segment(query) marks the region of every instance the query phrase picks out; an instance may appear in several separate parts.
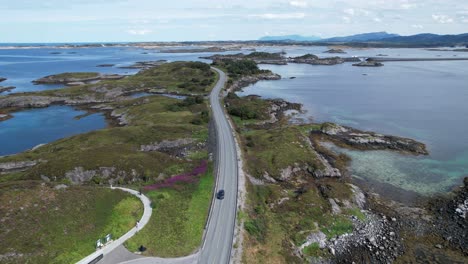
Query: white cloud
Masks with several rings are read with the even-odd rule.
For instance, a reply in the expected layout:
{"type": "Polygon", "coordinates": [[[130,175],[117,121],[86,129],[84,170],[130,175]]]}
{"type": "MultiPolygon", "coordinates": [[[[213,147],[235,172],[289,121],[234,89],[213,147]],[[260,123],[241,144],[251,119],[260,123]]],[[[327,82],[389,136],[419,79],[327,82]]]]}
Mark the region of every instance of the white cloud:
{"type": "Polygon", "coordinates": [[[410,26],[413,28],[418,29],[422,29],[425,27],[422,25],[418,24],[414,24],[410,26]]]}
{"type": "Polygon", "coordinates": [[[251,15],[249,16],[252,17],[253,17],[265,19],[302,19],[306,17],[306,14],[304,13],[280,13],[276,14],[270,13],[265,14],[251,15]]]}
{"type": "Polygon", "coordinates": [[[295,0],[297,1],[290,1],[289,4],[294,7],[306,8],[308,5],[307,1],[295,0]]]}
{"type": "Polygon", "coordinates": [[[452,23],[454,22],[453,18],[450,17],[446,15],[439,15],[433,14],[432,16],[433,20],[434,20],[439,23],[443,24],[452,23]]]}
{"type": "Polygon", "coordinates": [[[344,13],[348,15],[353,16],[357,13],[356,12],[353,8],[351,8],[343,10],[344,13]]]}
{"type": "Polygon", "coordinates": [[[382,21],[383,20],[378,17],[375,17],[373,20],[378,23],[381,23],[382,21]]]}
{"type": "Polygon", "coordinates": [[[344,9],[343,12],[344,13],[348,16],[352,16],[350,17],[357,16],[368,16],[372,13],[371,12],[365,9],[359,9],[361,8],[356,9],[352,8],[347,8],[349,9],[344,9]]]}
{"type": "Polygon", "coordinates": [[[151,31],[153,30],[147,29],[131,29],[127,30],[127,34],[128,33],[132,35],[146,35],[153,32],[151,31]]]}
{"type": "Polygon", "coordinates": [[[352,22],[351,21],[351,18],[346,16],[343,16],[342,18],[343,22],[348,23],[352,22]]]}
{"type": "Polygon", "coordinates": [[[416,4],[404,3],[400,5],[401,9],[408,10],[416,7],[417,6],[416,4]]]}

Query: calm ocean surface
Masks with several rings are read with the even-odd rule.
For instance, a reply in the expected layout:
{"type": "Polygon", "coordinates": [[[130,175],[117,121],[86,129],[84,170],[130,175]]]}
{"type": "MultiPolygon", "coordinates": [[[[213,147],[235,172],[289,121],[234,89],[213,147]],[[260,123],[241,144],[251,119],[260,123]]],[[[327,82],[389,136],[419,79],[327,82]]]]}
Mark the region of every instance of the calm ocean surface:
{"type": "MultiPolygon", "coordinates": [[[[401,188],[427,194],[446,191],[461,181],[462,177],[468,175],[468,90],[468,61],[452,61],[448,62],[391,62],[380,68],[365,68],[353,67],[349,64],[330,66],[292,65],[284,66],[261,65],[266,68],[282,75],[283,79],[279,81],[264,81],[249,87],[241,94],[256,94],[269,98],[279,97],[290,101],[302,103],[307,111],[306,117],[312,117],[316,122],[331,121],[361,129],[413,138],[427,144],[432,155],[425,157],[406,156],[386,151],[375,151],[363,152],[343,150],[353,158],[351,170],[358,177],[388,183],[401,188]]],[[[65,72],[89,71],[107,73],[133,74],[137,71],[117,68],[139,61],[162,60],[174,61],[181,60],[199,60],[198,56],[208,56],[212,53],[170,54],[136,48],[107,47],[99,48],[57,49],[53,48],[31,49],[0,49],[0,77],[8,78],[1,86],[16,86],[15,92],[33,91],[60,88],[60,86],[34,85],[30,81],[47,75],[65,72]],[[116,64],[116,67],[98,68],[98,64],[116,64]]],[[[12,154],[65,137],[106,127],[105,118],[99,114],[94,114],[78,120],[73,118],[84,113],[70,107],[55,106],[47,108],[23,111],[14,114],[14,118],[0,123],[0,155],[12,154]]],[[[415,49],[357,49],[340,56],[374,56],[385,53],[391,57],[468,57],[468,53],[461,53],[415,49]]],[[[324,57],[337,55],[323,53],[328,47],[261,47],[258,51],[285,51],[289,57],[311,53],[324,57]]]]}
{"type": "Polygon", "coordinates": [[[52,107],[38,109],[21,111],[13,114],[14,117],[0,123],[0,156],[7,155],[24,151],[40,144],[47,143],[66,137],[104,128],[106,127],[105,117],[101,114],[94,114],[79,118],[74,118],[87,113],[84,111],[79,111],[67,106],[50,106],[52,107]]]}
{"type": "MultiPolygon", "coordinates": [[[[466,70],[468,61],[452,61],[448,62],[387,62],[384,67],[372,68],[353,67],[349,64],[330,66],[319,66],[291,64],[286,66],[263,65],[262,68],[269,69],[283,76],[281,81],[262,81],[245,89],[240,95],[256,94],[268,98],[283,98],[290,101],[302,103],[307,111],[306,117],[312,117],[316,122],[330,121],[356,128],[412,138],[427,144],[432,155],[425,157],[408,156],[386,151],[371,151],[365,152],[342,150],[353,158],[351,169],[355,176],[391,184],[404,189],[426,194],[446,191],[460,182],[463,176],[468,176],[468,103],[468,74],[466,70]]],[[[380,50],[360,50],[349,52],[361,56],[374,56],[379,53],[390,54],[399,54],[403,57],[427,57],[442,53],[446,58],[455,54],[450,53],[408,49],[384,49],[380,50]]],[[[286,51],[298,55],[298,50],[286,51]]],[[[456,54],[461,57],[468,54],[456,54]]]]}
{"type": "MultiPolygon", "coordinates": [[[[161,53],[157,50],[147,50],[139,48],[125,47],[87,48],[70,48],[64,49],[48,47],[44,48],[23,48],[15,49],[5,48],[8,44],[0,45],[0,76],[9,79],[0,83],[1,86],[13,86],[17,87],[9,93],[36,91],[61,88],[61,85],[34,85],[31,81],[48,75],[66,72],[91,72],[129,74],[135,74],[138,70],[117,68],[121,66],[127,66],[139,61],[167,60],[172,61],[191,61],[195,60],[212,62],[199,59],[199,56],[208,56],[215,53],[179,53],[175,54],[161,53]],[[115,67],[95,67],[100,64],[115,64],[115,67]]],[[[48,143],[65,137],[98,129],[104,128],[106,124],[104,116],[100,114],[94,114],[77,120],[73,118],[85,113],[66,106],[54,106],[43,109],[27,110],[15,113],[13,118],[0,123],[0,156],[14,154],[34,147],[39,144],[48,143]]],[[[0,96],[10,94],[3,92],[0,96]]]]}

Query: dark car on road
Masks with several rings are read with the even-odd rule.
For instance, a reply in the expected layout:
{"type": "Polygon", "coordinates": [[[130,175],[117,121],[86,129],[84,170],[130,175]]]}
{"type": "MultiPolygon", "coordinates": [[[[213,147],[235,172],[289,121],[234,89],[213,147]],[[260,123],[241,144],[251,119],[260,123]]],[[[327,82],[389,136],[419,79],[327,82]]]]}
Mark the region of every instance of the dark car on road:
{"type": "Polygon", "coordinates": [[[218,190],[217,196],[216,194],[217,199],[221,200],[224,199],[225,191],[224,190],[220,190],[219,192],[218,190]]]}

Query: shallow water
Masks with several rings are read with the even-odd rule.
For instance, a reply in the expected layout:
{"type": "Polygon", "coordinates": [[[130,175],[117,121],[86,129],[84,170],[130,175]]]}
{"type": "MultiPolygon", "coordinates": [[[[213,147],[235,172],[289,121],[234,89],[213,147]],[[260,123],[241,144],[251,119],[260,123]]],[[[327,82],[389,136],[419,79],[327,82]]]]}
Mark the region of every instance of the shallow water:
{"type": "Polygon", "coordinates": [[[86,112],[74,109],[67,106],[53,106],[45,108],[21,111],[13,114],[13,118],[0,122],[0,156],[18,153],[34,147],[40,144],[48,143],[62,138],[99,129],[105,128],[106,124],[105,117],[101,114],[93,114],[77,119],[76,117],[86,114],[86,112]]]}
{"type": "Polygon", "coordinates": [[[279,97],[290,101],[302,103],[307,111],[307,115],[312,116],[316,122],[330,121],[362,129],[412,138],[427,144],[431,154],[426,157],[407,156],[385,151],[372,151],[368,152],[346,151],[353,159],[351,169],[353,174],[363,178],[379,180],[407,190],[415,190],[424,194],[447,191],[454,185],[460,183],[463,176],[468,176],[468,103],[468,74],[466,70],[468,62],[462,61],[448,62],[397,62],[387,63],[382,68],[367,68],[353,67],[349,64],[330,66],[318,66],[293,64],[286,66],[261,66],[282,75],[284,79],[277,81],[263,81],[247,88],[240,95],[256,94],[269,98],[279,97]]]}

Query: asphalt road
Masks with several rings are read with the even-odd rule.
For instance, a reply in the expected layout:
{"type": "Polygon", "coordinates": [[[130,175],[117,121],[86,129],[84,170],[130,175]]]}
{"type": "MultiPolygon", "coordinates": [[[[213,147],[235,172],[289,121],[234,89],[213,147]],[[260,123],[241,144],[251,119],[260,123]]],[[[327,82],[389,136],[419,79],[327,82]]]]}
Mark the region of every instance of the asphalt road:
{"type": "Polygon", "coordinates": [[[218,69],[212,68],[219,73],[220,79],[210,95],[210,102],[216,127],[217,137],[217,169],[218,167],[216,192],[224,188],[226,197],[222,200],[214,199],[206,233],[204,242],[200,251],[198,263],[207,264],[224,264],[229,263],[231,254],[236,215],[238,182],[238,167],[237,154],[232,130],[220,102],[219,96],[223,89],[227,80],[226,74],[218,69]]]}
{"type": "MultiPolygon", "coordinates": [[[[219,73],[220,78],[210,95],[210,101],[213,118],[215,122],[217,137],[217,181],[213,201],[203,242],[200,251],[192,255],[180,258],[172,258],[140,257],[132,260],[131,257],[123,256],[130,254],[127,250],[120,246],[123,242],[120,241],[114,245],[112,249],[99,253],[104,253],[105,257],[101,263],[149,264],[164,264],[168,263],[185,264],[191,264],[195,263],[206,264],[228,264],[230,260],[233,238],[236,216],[238,181],[238,166],[237,155],[233,132],[228,121],[220,102],[220,94],[224,88],[227,80],[226,74],[218,69],[212,68],[219,73]],[[219,200],[215,197],[217,190],[225,189],[225,196],[223,200],[219,200]]],[[[133,229],[126,234],[135,234],[133,229]]]]}

